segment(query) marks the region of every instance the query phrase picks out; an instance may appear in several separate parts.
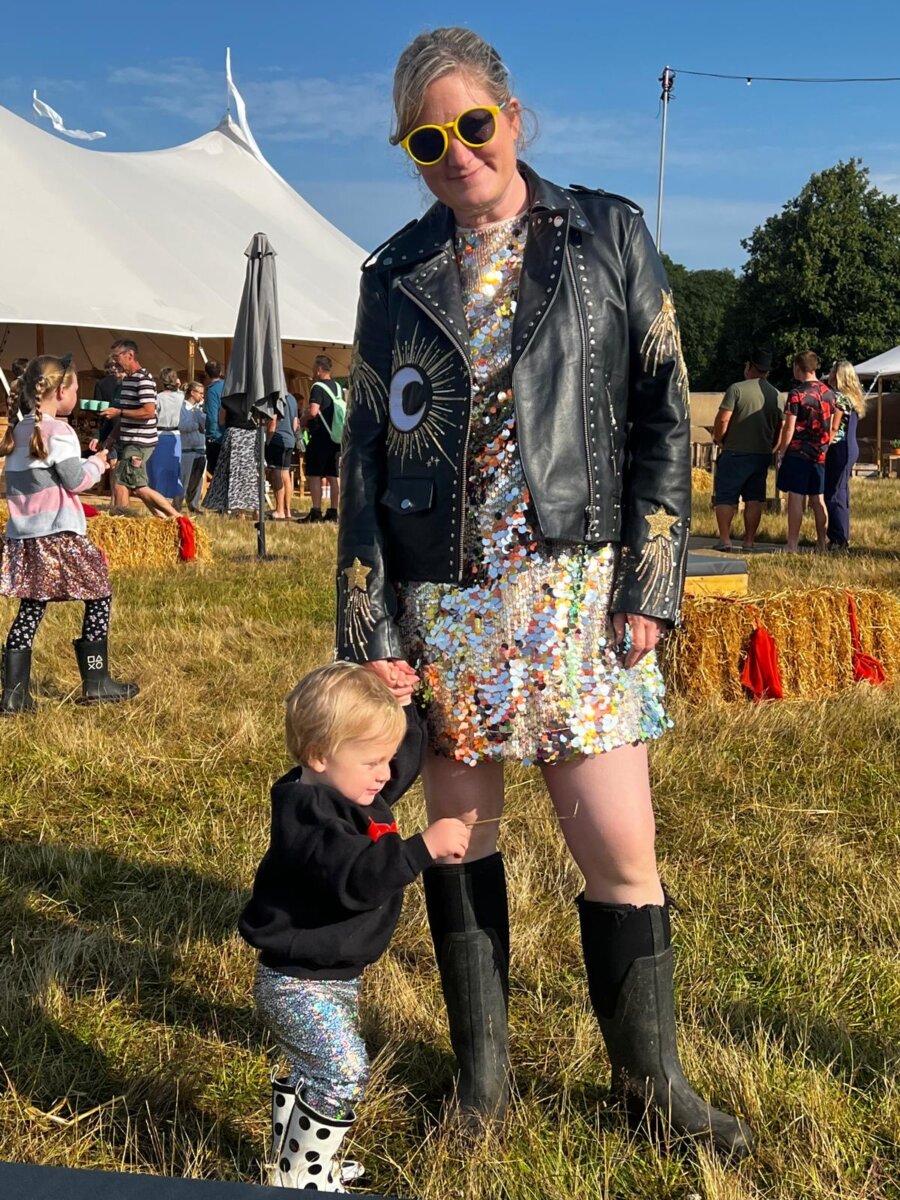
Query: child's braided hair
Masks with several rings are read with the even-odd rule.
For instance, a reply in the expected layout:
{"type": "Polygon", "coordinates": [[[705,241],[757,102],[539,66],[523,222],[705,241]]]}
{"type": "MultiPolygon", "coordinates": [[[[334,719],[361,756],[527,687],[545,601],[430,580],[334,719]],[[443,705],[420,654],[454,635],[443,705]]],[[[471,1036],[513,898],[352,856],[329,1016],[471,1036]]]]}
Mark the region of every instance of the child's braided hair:
{"type": "Polygon", "coordinates": [[[71,354],[61,358],[44,354],[30,360],[22,374],[12,384],[9,405],[9,424],[0,446],[0,457],[8,456],[14,449],[14,427],[23,417],[34,414],[35,427],[29,443],[30,457],[45,460],[48,456],[40,429],[42,413],[41,407],[43,399],[70,383],[75,374],[71,354]]]}

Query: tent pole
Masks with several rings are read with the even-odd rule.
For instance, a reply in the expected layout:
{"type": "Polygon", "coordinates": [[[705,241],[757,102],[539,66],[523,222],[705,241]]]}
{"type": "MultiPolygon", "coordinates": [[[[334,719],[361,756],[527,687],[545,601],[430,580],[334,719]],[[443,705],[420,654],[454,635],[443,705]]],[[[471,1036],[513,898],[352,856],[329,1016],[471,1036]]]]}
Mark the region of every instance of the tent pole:
{"type": "Polygon", "coordinates": [[[232,338],[223,338],[223,368],[227,370],[231,355],[232,347],[232,338]]]}
{"type": "Polygon", "coordinates": [[[882,473],[882,446],[883,424],[883,383],[882,378],[879,374],[878,383],[878,397],[877,414],[876,437],[876,459],[879,473],[879,477],[882,473]]]}
{"type": "Polygon", "coordinates": [[[258,556],[261,560],[266,558],[265,501],[265,461],[266,423],[263,417],[257,417],[257,451],[258,457],[259,491],[258,502],[259,502],[257,527],[258,535],[258,556]]]}
{"type": "Polygon", "coordinates": [[[194,339],[190,338],[188,341],[188,383],[194,382],[195,372],[195,361],[196,345],[194,339]]]}

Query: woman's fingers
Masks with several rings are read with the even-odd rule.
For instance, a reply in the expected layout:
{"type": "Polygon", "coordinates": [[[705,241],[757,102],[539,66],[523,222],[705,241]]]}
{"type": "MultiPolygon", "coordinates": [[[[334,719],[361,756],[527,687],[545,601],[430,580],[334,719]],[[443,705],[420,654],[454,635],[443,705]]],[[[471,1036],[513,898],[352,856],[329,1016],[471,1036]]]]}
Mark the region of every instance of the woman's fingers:
{"type": "Polygon", "coordinates": [[[639,663],[645,656],[656,648],[661,635],[665,628],[665,624],[657,619],[639,614],[628,614],[618,613],[612,615],[612,622],[621,654],[625,635],[626,624],[630,635],[630,643],[623,662],[624,669],[630,669],[639,663]]]}

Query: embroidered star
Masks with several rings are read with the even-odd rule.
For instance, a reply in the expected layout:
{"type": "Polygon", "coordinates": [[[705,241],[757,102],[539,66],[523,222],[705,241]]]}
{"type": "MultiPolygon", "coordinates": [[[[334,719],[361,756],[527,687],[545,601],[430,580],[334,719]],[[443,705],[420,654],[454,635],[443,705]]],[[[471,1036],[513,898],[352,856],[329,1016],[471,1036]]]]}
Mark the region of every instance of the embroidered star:
{"type": "Polygon", "coordinates": [[[367,577],[373,568],[364,566],[358,558],[354,558],[352,565],[342,570],[347,577],[349,589],[357,589],[367,593],[368,588],[367,581],[367,577]]]}
{"type": "Polygon", "coordinates": [[[671,541],[672,535],[671,531],[673,526],[680,518],[668,514],[661,505],[656,512],[647,514],[644,518],[650,529],[649,539],[665,538],[671,541]]]}

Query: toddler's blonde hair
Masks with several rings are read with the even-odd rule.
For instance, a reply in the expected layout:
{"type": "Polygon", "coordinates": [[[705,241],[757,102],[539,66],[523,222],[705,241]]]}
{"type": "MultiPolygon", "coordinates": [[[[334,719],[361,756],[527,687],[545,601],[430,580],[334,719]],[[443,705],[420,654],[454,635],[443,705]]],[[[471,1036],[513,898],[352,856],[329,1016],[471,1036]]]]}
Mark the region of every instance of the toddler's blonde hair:
{"type": "Polygon", "coordinates": [[[307,766],[311,758],[329,758],[347,741],[362,740],[400,743],[406,729],[406,720],[401,706],[389,689],[373,672],[353,663],[338,661],[316,668],[299,681],[287,698],[285,727],[287,748],[294,761],[307,766]]]}

